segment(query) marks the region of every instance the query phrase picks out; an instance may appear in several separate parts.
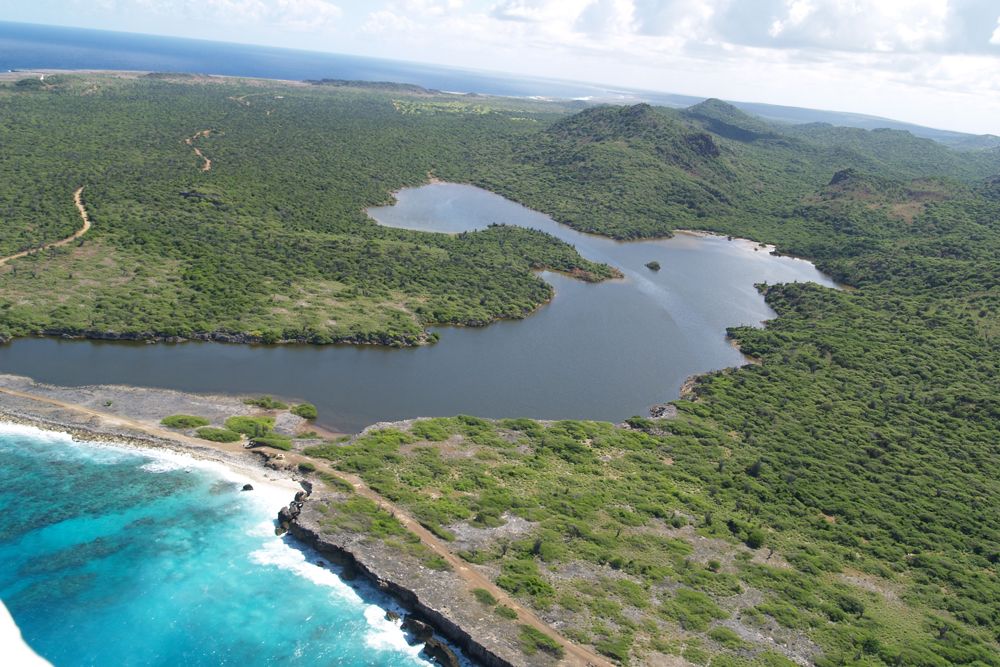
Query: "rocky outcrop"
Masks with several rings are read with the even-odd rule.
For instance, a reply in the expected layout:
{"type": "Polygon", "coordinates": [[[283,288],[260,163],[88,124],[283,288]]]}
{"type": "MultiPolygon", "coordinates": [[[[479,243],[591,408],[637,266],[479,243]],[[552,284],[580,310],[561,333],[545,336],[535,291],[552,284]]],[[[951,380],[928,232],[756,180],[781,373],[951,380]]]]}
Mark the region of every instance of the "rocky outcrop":
{"type": "Polygon", "coordinates": [[[662,404],[657,404],[650,407],[649,412],[652,419],[674,419],[677,415],[677,408],[673,404],[667,403],[662,404]]]}
{"type": "Polygon", "coordinates": [[[424,642],[431,638],[434,633],[434,629],[429,625],[411,615],[407,615],[401,626],[402,630],[411,634],[418,642],[424,642]]]}
{"type": "Polygon", "coordinates": [[[458,659],[454,652],[443,642],[433,637],[429,637],[425,642],[423,653],[441,667],[461,667],[458,659]]]}
{"type": "Polygon", "coordinates": [[[248,483],[242,487],[242,491],[251,491],[254,489],[253,488],[252,484],[248,483]]]}
{"type": "MultiPolygon", "coordinates": [[[[408,610],[403,627],[415,637],[425,637],[429,628],[451,642],[479,664],[489,667],[524,667],[539,663],[524,655],[519,648],[517,624],[502,622],[488,609],[476,603],[464,588],[464,584],[448,572],[432,571],[376,539],[358,533],[330,531],[319,527],[323,514],[314,506],[315,498],[305,502],[304,508],[287,508],[279,521],[287,520],[290,534],[349,571],[366,579],[380,590],[390,595],[408,610]]],[[[444,666],[455,664],[441,654],[436,646],[424,651],[444,666]]]]}
{"type": "Polygon", "coordinates": [[[278,525],[275,529],[276,535],[281,535],[289,531],[294,521],[300,514],[304,503],[301,501],[294,501],[287,506],[282,508],[278,514],[278,525]]]}

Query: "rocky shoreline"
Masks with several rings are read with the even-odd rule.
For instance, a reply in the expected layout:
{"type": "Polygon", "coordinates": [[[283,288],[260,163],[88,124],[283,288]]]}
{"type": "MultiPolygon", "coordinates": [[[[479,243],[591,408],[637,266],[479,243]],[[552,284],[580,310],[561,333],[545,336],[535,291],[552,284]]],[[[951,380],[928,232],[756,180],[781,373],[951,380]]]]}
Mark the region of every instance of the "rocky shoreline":
{"type": "Polygon", "coordinates": [[[362,577],[376,589],[389,595],[408,611],[403,627],[416,642],[424,643],[424,656],[442,667],[456,667],[462,663],[443,638],[460,649],[467,658],[486,667],[522,667],[554,663],[550,660],[529,660],[519,649],[515,625],[498,623],[492,613],[478,605],[460,581],[448,571],[432,570],[379,541],[356,532],[333,532],[320,527],[317,506],[323,500],[337,502],[339,493],[320,483],[313,484],[272,453],[197,441],[179,435],[173,439],[145,431],[139,426],[155,424],[150,414],[141,414],[143,421],[132,425],[118,421],[118,414],[102,414],[83,406],[110,395],[117,403],[125,404],[127,391],[138,394],[133,401],[156,404],[156,409],[167,414],[194,403],[203,406],[215,403],[219,412],[231,412],[243,403],[235,397],[191,395],[173,391],[123,387],[64,388],[33,383],[30,379],[17,376],[0,376],[0,421],[68,434],[76,439],[145,450],[164,449],[225,465],[261,483],[282,485],[294,499],[278,514],[278,525],[298,541],[345,568],[345,572],[362,577]],[[80,403],[72,406],[52,404],[53,395],[80,403]]]}
{"type": "Polygon", "coordinates": [[[443,579],[447,577],[421,567],[402,578],[397,568],[403,561],[376,545],[360,548],[364,543],[363,536],[351,533],[332,533],[321,529],[314,514],[305,509],[311,500],[303,495],[282,511],[278,518],[291,535],[349,572],[362,577],[379,590],[391,596],[408,611],[402,627],[425,644],[424,653],[442,667],[458,667],[458,659],[448,646],[430,635],[436,632],[459,647],[463,653],[485,667],[519,667],[530,663],[517,659],[512,651],[496,640],[496,635],[485,634],[482,627],[475,627],[472,631],[455,618],[457,609],[450,606],[448,602],[457,602],[443,579]],[[392,571],[391,562],[397,565],[396,571],[392,571]]]}

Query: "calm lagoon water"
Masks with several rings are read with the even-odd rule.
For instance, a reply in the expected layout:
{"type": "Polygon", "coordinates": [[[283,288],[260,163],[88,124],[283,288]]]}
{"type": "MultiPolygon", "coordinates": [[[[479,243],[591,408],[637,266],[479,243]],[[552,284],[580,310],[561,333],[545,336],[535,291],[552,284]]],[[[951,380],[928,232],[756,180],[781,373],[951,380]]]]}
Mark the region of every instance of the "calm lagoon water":
{"type": "Polygon", "coordinates": [[[727,326],[756,325],[774,315],[753,285],[762,282],[813,281],[830,287],[834,284],[807,261],[776,256],[748,241],[680,234],[667,240],[622,243],[574,231],[539,213],[471,185],[439,184],[401,191],[396,206],[371,209],[372,216],[383,224],[416,229],[455,232],[501,222],[542,229],[572,243],[586,257],[615,265],[623,271],[625,279],[590,285],[559,274],[542,274],[556,289],[555,299],[524,320],[501,322],[482,328],[444,328],[438,344],[411,349],[388,349],[360,346],[245,346],[210,343],[159,344],[155,345],[22,338],[0,348],[0,370],[62,385],[133,384],[200,392],[265,393],[311,401],[319,407],[321,425],[352,432],[377,421],[464,413],[487,417],[584,418],[618,420],[646,412],[650,405],[676,398],[683,381],[690,375],[743,363],[742,355],[724,337],[727,326]],[[654,259],[663,267],[656,273],[643,266],[654,259]]]}
{"type": "Polygon", "coordinates": [[[306,553],[273,534],[273,516],[291,498],[288,490],[259,488],[241,493],[244,480],[221,467],[168,453],[149,453],[71,441],[68,436],[0,423],[0,512],[6,518],[0,529],[0,594],[29,646],[58,667],[82,665],[240,665],[332,665],[427,666],[396,626],[384,619],[384,609],[371,602],[391,603],[347,586],[333,572],[308,562],[306,553]]]}

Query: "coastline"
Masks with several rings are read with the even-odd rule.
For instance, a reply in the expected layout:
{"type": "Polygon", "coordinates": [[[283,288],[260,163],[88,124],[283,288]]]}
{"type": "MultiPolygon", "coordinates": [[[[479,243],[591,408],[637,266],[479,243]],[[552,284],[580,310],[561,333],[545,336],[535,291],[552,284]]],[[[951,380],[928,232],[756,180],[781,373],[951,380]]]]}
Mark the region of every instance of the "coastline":
{"type": "MultiPolygon", "coordinates": [[[[102,423],[85,417],[85,408],[79,408],[81,420],[51,418],[6,405],[5,400],[11,395],[0,393],[0,435],[26,435],[30,437],[57,438],[70,447],[94,448],[134,453],[151,460],[142,467],[154,473],[172,469],[195,470],[239,487],[249,483],[252,487],[239,494],[248,501],[247,512],[273,520],[292,497],[300,497],[311,485],[296,480],[294,475],[269,467],[266,458],[213,447],[206,440],[207,447],[192,447],[180,439],[165,438],[139,431],[126,431],[109,418],[102,423]]],[[[433,663],[424,652],[424,638],[413,642],[390,616],[403,611],[399,600],[367,582],[352,583],[340,568],[326,564],[317,557],[322,555],[307,542],[273,535],[256,551],[249,554],[250,560],[260,566],[274,567],[312,582],[321,588],[351,589],[364,607],[364,618],[369,630],[357,640],[369,646],[387,646],[433,663]]],[[[0,643],[20,636],[20,630],[8,614],[8,624],[0,624],[0,643]]],[[[39,658],[38,666],[50,664],[39,658]]],[[[461,667],[469,667],[468,661],[461,661],[461,667]]],[[[4,610],[0,602],[0,622],[4,610]]],[[[22,641],[24,651],[31,647],[22,641]]]]}
{"type": "Polygon", "coordinates": [[[469,659],[490,667],[526,667],[535,665],[600,666],[611,664],[561,636],[560,628],[549,625],[441,546],[425,527],[352,476],[320,465],[315,475],[301,475],[296,464],[306,458],[295,451],[279,453],[245,449],[241,443],[214,443],[167,431],[151,424],[149,412],[123,417],[121,405],[115,404],[116,415],[87,406],[114,390],[118,399],[131,392],[143,407],[151,402],[149,394],[157,394],[175,403],[154,406],[165,415],[182,400],[203,405],[215,403],[225,412],[242,405],[248,414],[256,411],[232,396],[202,396],[166,390],[118,386],[60,387],[38,383],[22,376],[0,375],[0,426],[11,424],[66,435],[83,443],[130,449],[161,458],[183,457],[194,465],[221,466],[220,472],[238,482],[249,481],[274,510],[280,527],[287,530],[307,559],[349,583],[356,577],[363,588],[392,602],[378,615],[408,634],[411,647],[423,645],[423,658],[448,667],[470,664],[469,659]],[[362,531],[333,529],[324,522],[324,506],[343,502],[348,496],[370,499],[386,510],[430,549],[439,549],[450,565],[445,569],[430,568],[418,558],[362,531]],[[529,657],[522,652],[518,633],[526,624],[559,638],[567,652],[561,660],[541,656],[529,657]],[[517,621],[498,624],[495,616],[479,604],[472,592],[475,587],[492,589],[498,599],[518,611],[517,621]],[[77,398],[75,405],[59,398],[77,398]],[[354,488],[345,496],[344,486],[354,488]]]}
{"type": "MultiPolygon", "coordinates": [[[[35,383],[27,378],[0,375],[0,433],[46,434],[71,439],[73,446],[102,447],[133,452],[174,467],[199,468],[237,485],[250,484],[249,497],[273,519],[285,507],[312,492],[313,484],[281,464],[274,454],[244,449],[240,443],[216,443],[165,432],[137,421],[95,411],[83,405],[66,405],[62,402],[5,387],[12,379],[51,391],[73,392],[77,390],[35,383]]],[[[302,553],[302,566],[319,568],[324,577],[336,577],[343,585],[356,590],[367,602],[369,609],[378,608],[377,618],[366,611],[366,618],[371,625],[394,624],[399,632],[399,625],[390,621],[390,616],[408,608],[406,596],[396,594],[406,590],[397,584],[387,589],[378,578],[367,577],[356,585],[350,576],[343,576],[349,569],[337,567],[355,557],[347,551],[343,560],[331,559],[309,540],[290,533],[293,539],[289,547],[302,553]],[[317,556],[327,557],[333,566],[324,564],[317,556]]],[[[224,396],[196,396],[168,390],[150,390],[173,398],[202,402],[221,402],[222,409],[231,409],[236,398],[224,396]]],[[[407,642],[415,654],[428,644],[441,641],[431,637],[417,637],[407,642]]],[[[114,387],[120,391],[144,392],[142,387],[114,387]]],[[[425,659],[434,664],[433,654],[424,651],[425,659]]],[[[297,573],[312,581],[318,575],[297,573]]],[[[468,665],[467,659],[455,664],[468,665]]]]}
{"type": "Polygon", "coordinates": [[[259,460],[239,457],[226,451],[209,448],[194,448],[181,442],[149,435],[107,432],[84,425],[46,419],[27,413],[9,410],[0,405],[0,432],[17,427],[54,434],[68,435],[75,443],[129,450],[156,458],[175,457],[189,459],[192,465],[207,465],[220,471],[225,470],[230,477],[247,480],[254,486],[254,491],[264,487],[273,492],[279,491],[292,498],[302,487],[293,477],[268,468],[259,460]]]}

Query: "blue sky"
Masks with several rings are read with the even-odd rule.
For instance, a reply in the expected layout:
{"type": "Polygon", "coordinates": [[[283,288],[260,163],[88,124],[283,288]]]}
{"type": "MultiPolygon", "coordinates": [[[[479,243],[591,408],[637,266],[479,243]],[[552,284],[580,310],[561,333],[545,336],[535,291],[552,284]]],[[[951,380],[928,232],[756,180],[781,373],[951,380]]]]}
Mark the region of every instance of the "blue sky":
{"type": "Polygon", "coordinates": [[[253,43],[428,62],[724,98],[869,113],[938,127],[1000,134],[1000,0],[372,0],[364,3],[350,0],[5,0],[0,19],[253,43]]]}

